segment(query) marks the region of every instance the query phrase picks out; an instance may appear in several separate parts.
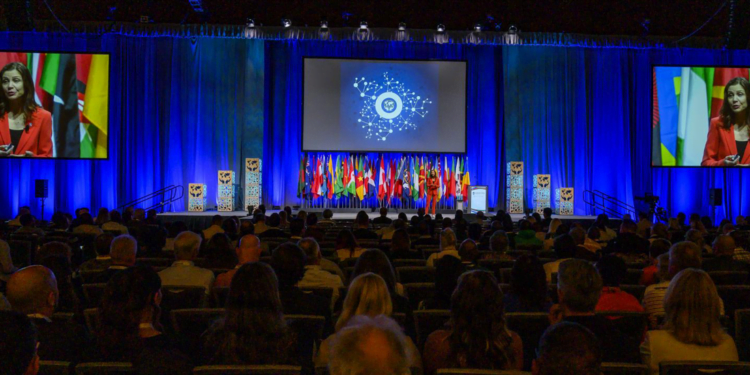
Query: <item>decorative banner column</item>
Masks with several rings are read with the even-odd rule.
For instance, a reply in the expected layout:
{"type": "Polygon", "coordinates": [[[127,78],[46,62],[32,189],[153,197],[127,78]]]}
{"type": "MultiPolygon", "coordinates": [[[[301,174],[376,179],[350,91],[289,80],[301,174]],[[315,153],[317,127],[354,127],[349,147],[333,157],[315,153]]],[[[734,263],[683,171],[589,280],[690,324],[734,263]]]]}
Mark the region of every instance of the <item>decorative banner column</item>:
{"type": "Polygon", "coordinates": [[[189,204],[188,211],[195,212],[203,212],[207,206],[206,185],[197,183],[190,183],[189,186],[189,204]]]}
{"type": "Polygon", "coordinates": [[[557,188],[555,196],[555,210],[556,214],[561,215],[573,215],[574,211],[574,188],[557,188]]]}
{"type": "Polygon", "coordinates": [[[524,163],[516,161],[507,163],[506,176],[506,207],[507,213],[524,213],[523,209],[524,205],[523,200],[523,181],[524,163]]]}
{"type": "Polygon", "coordinates": [[[218,171],[218,211],[229,212],[234,211],[235,189],[235,171],[218,171]]]}
{"type": "Polygon", "coordinates": [[[534,212],[541,214],[543,214],[543,209],[551,207],[550,180],[550,174],[538,174],[533,176],[534,183],[533,198],[534,208],[534,212]]]}
{"type": "Polygon", "coordinates": [[[245,169],[245,206],[251,206],[256,207],[261,204],[262,170],[262,162],[260,158],[246,158],[245,169]]]}

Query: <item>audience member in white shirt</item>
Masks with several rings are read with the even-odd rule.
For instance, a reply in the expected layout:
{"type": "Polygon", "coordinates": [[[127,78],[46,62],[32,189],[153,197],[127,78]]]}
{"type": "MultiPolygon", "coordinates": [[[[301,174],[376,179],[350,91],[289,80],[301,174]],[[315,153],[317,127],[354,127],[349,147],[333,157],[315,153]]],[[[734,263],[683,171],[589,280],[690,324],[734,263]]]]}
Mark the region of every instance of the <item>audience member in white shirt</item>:
{"type": "Polygon", "coordinates": [[[174,245],[175,261],[172,266],[163,270],[159,274],[163,286],[201,286],[205,288],[206,294],[209,294],[210,290],[215,278],[213,272],[207,269],[194,266],[193,260],[197,257],[201,241],[200,236],[192,232],[187,231],[179,234],[175,239],[174,245]]]}
{"type": "Polygon", "coordinates": [[[436,261],[444,256],[453,256],[459,259],[461,259],[459,254],[456,248],[457,242],[456,237],[453,231],[449,228],[443,230],[440,234],[440,252],[431,255],[427,260],[426,265],[433,268],[436,261]]]}

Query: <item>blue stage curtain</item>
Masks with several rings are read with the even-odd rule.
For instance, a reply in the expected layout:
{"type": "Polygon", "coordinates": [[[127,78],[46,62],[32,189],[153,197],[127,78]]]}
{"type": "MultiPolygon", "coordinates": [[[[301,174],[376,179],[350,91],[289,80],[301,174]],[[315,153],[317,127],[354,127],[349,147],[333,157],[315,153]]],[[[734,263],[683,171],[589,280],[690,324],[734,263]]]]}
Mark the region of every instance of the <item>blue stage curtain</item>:
{"type": "MultiPolygon", "coordinates": [[[[244,158],[262,156],[263,56],[263,40],[156,37],[131,37],[112,34],[100,35],[83,35],[28,33],[0,33],[0,50],[100,52],[111,53],[109,160],[34,160],[0,159],[0,177],[4,182],[0,188],[0,217],[16,216],[19,206],[29,205],[36,216],[40,214],[40,203],[34,196],[34,179],[49,179],[50,199],[46,199],[44,217],[49,219],[54,210],[70,212],[79,207],[89,207],[94,213],[102,207],[111,209],[171,184],[205,183],[208,188],[209,206],[214,206],[217,193],[217,170],[228,169],[238,172],[238,183],[243,182],[244,158]]],[[[185,210],[187,198],[174,203],[173,210],[185,210]]]]}
{"type": "Polygon", "coordinates": [[[532,174],[551,174],[553,191],[559,187],[575,187],[575,214],[591,214],[595,213],[583,202],[583,190],[599,190],[640,209],[646,209],[633,198],[648,192],[662,197],[661,205],[673,216],[678,212],[709,214],[708,188],[725,188],[724,205],[716,211],[716,220],[750,213],[750,169],[650,168],[651,132],[651,83],[652,65],[750,65],[750,54],[746,51],[731,52],[711,50],[597,48],[565,48],[506,46],[504,50],[506,161],[525,161],[525,198],[527,207],[532,207],[532,174]]]}
{"type": "MultiPolygon", "coordinates": [[[[389,42],[362,42],[350,41],[332,42],[310,41],[267,41],[266,46],[266,102],[265,109],[266,113],[264,159],[263,194],[270,199],[271,205],[280,206],[302,203],[297,194],[299,165],[301,157],[301,110],[302,64],[304,56],[313,56],[365,58],[468,60],[468,129],[467,152],[471,180],[474,185],[489,185],[489,205],[497,208],[503,183],[503,104],[501,50],[491,46],[389,42]]],[[[371,160],[376,154],[368,154],[371,160]]]]}

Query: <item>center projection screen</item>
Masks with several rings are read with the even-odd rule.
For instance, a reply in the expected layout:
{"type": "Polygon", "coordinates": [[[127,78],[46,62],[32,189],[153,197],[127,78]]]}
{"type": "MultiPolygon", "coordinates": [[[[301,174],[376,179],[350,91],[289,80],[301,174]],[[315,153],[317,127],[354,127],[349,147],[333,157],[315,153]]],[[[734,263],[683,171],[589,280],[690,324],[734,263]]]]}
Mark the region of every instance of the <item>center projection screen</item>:
{"type": "Polygon", "coordinates": [[[303,132],[302,151],[351,152],[459,153],[466,153],[466,99],[467,63],[463,61],[423,61],[304,58],[303,101],[303,132]]]}

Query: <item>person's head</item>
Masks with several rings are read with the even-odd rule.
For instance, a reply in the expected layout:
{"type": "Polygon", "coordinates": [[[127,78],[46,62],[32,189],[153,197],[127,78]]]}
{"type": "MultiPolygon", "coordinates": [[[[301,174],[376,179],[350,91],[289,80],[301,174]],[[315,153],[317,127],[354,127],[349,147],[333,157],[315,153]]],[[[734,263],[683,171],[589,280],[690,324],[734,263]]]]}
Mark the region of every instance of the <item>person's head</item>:
{"type": "Polygon", "coordinates": [[[601,232],[599,228],[595,226],[591,226],[587,232],[587,234],[588,238],[594,241],[595,241],[599,240],[601,236],[601,232]]]}
{"type": "Polygon", "coordinates": [[[449,301],[453,292],[457,286],[459,277],[464,273],[465,267],[461,260],[451,256],[446,256],[437,260],[435,264],[435,293],[437,298],[444,300],[449,301]]]}
{"type": "Polygon", "coordinates": [[[84,213],[79,216],[79,224],[84,225],[93,225],[94,223],[92,215],[88,213],[84,213]]]}
{"type": "Polygon", "coordinates": [[[570,229],[569,234],[572,238],[574,241],[576,245],[582,245],[585,243],[586,233],[582,228],[578,227],[574,227],[570,229]]]}
{"type": "Polygon", "coordinates": [[[705,240],[701,231],[694,229],[689,229],[685,234],[685,240],[696,244],[700,247],[701,247],[705,244],[705,240]]]}
{"type": "Polygon", "coordinates": [[[288,219],[289,218],[292,217],[292,208],[289,206],[285,206],[283,210],[286,214],[288,219]]]}
{"type": "Polygon", "coordinates": [[[278,228],[280,226],[281,222],[281,218],[279,214],[278,213],[275,213],[271,214],[267,221],[267,225],[270,227],[274,228],[278,228]]]}
{"type": "Polygon", "coordinates": [[[409,235],[406,229],[397,229],[393,234],[391,244],[391,253],[409,251],[411,246],[411,240],[409,235]]]}
{"type": "Polygon", "coordinates": [[[144,221],[146,218],[146,212],[145,210],[141,208],[136,208],[133,214],[133,219],[137,220],[138,221],[144,221]]]}
{"type": "Polygon", "coordinates": [[[50,317],[53,313],[58,301],[59,293],[55,274],[49,269],[40,265],[33,265],[22,269],[14,273],[10,278],[7,284],[7,298],[14,310],[18,311],[25,314],[40,314],[50,317]]]}
{"type": "Polygon", "coordinates": [[[734,240],[737,247],[746,250],[750,249],[750,232],[743,230],[736,230],[732,232],[731,231],[730,235],[734,240]]]}
{"type": "Polygon", "coordinates": [[[505,231],[497,230],[490,238],[490,250],[494,252],[502,254],[506,252],[508,248],[509,244],[509,240],[505,231]]]}
{"type": "Polygon", "coordinates": [[[620,226],[620,231],[619,229],[620,234],[630,233],[631,234],[636,234],[637,230],[637,224],[631,220],[623,220],[620,226]]]}
{"type": "Polygon", "coordinates": [[[345,229],[339,232],[336,239],[335,246],[335,250],[348,249],[353,254],[355,250],[358,246],[356,239],[353,234],[351,230],[345,229]]]}
{"type": "Polygon", "coordinates": [[[611,287],[619,287],[622,282],[625,278],[627,274],[627,265],[623,259],[614,255],[606,255],[596,262],[596,269],[600,275],[604,286],[611,287]]]}
{"type": "Polygon", "coordinates": [[[417,209],[417,215],[420,219],[421,218],[425,216],[425,208],[423,207],[421,207],[417,209]]]}
{"type": "Polygon", "coordinates": [[[451,248],[455,249],[457,242],[456,237],[454,233],[451,229],[445,229],[440,232],[440,247],[442,251],[446,249],[451,248]]]}
{"type": "Polygon", "coordinates": [[[649,255],[650,259],[655,260],[662,254],[668,253],[671,246],[671,244],[668,240],[659,238],[652,241],[649,248],[649,255]]]}
{"type": "Polygon", "coordinates": [[[723,331],[719,320],[720,316],[721,302],[714,284],[709,275],[700,269],[688,268],[678,273],[671,281],[664,298],[664,306],[666,315],[664,328],[680,341],[687,344],[693,344],[703,346],[714,346],[720,344],[723,340],[722,335],[723,331]]]}
{"type": "Polygon", "coordinates": [[[670,237],[670,234],[667,226],[663,223],[657,222],[652,227],[651,231],[652,237],[667,239],[671,238],[670,237]]]}
{"type": "Polygon", "coordinates": [[[519,231],[531,230],[532,228],[532,224],[529,220],[525,219],[521,219],[519,222],[519,231]]]}
{"type": "Polygon", "coordinates": [[[211,225],[221,226],[223,221],[223,220],[222,216],[217,214],[212,217],[211,225]]]}
{"type": "Polygon", "coordinates": [[[135,265],[137,250],[138,248],[136,239],[129,235],[121,235],[114,238],[111,243],[109,253],[112,259],[113,265],[127,266],[131,266],[135,265]]]}
{"type": "Polygon", "coordinates": [[[226,233],[216,233],[207,243],[205,249],[205,253],[215,255],[230,253],[234,251],[231,240],[226,233]]]}
{"type": "Polygon", "coordinates": [[[548,327],[540,339],[537,358],[532,362],[532,375],[601,375],[602,354],[600,342],[592,332],[580,324],[564,321],[548,327]]]}
{"type": "Polygon", "coordinates": [[[407,351],[406,339],[400,328],[396,322],[384,315],[374,317],[360,315],[352,318],[334,337],[328,367],[331,375],[348,375],[353,374],[366,375],[389,374],[406,374],[410,373],[407,351]]]}
{"type": "Polygon", "coordinates": [[[451,314],[450,323],[452,328],[448,339],[451,347],[451,357],[449,361],[470,368],[505,368],[516,360],[511,348],[512,338],[506,328],[506,323],[504,313],[503,294],[495,278],[490,272],[476,270],[464,273],[459,279],[458,284],[451,298],[451,314]]]}
{"type": "Polygon", "coordinates": [[[174,255],[176,260],[191,261],[197,257],[202,240],[198,234],[190,231],[184,231],[177,236],[174,241],[174,255]]]}
{"type": "Polygon", "coordinates": [[[114,239],[114,235],[107,233],[97,235],[94,241],[94,245],[97,255],[101,256],[105,256],[109,255],[111,245],[114,239]]]}
{"type": "Polygon", "coordinates": [[[0,86],[2,89],[2,94],[0,94],[0,115],[7,113],[10,109],[11,103],[18,105],[23,112],[25,117],[25,121],[30,121],[33,113],[38,107],[34,98],[34,84],[29,69],[23,64],[19,62],[13,62],[4,66],[0,71],[0,86]]]}
{"type": "Polygon", "coordinates": [[[718,256],[732,256],[736,247],[734,239],[729,235],[718,235],[714,241],[713,244],[714,253],[718,256]]]}
{"type": "Polygon", "coordinates": [[[287,242],[281,245],[274,250],[272,254],[271,265],[277,276],[280,289],[288,289],[293,287],[303,278],[305,271],[305,266],[307,263],[307,257],[302,249],[294,243],[287,242]]]}
{"type": "Polygon", "coordinates": [[[684,225],[687,217],[685,213],[681,212],[679,212],[676,217],[680,225],[684,225]]]}
{"type": "Polygon", "coordinates": [[[551,208],[547,207],[543,209],[543,214],[545,219],[547,219],[551,218],[553,212],[551,208]]]}
{"type": "Polygon", "coordinates": [[[555,238],[553,244],[554,251],[559,259],[571,258],[574,256],[576,249],[576,244],[572,237],[568,234],[563,234],[555,238]]]}
{"type": "Polygon", "coordinates": [[[24,227],[34,227],[35,225],[35,220],[33,216],[29,213],[20,216],[19,220],[20,224],[24,227]]]}
{"type": "Polygon", "coordinates": [[[437,171],[435,169],[431,169],[429,173],[429,177],[434,178],[438,177],[437,176],[437,171]]]}
{"type": "Polygon", "coordinates": [[[449,218],[447,217],[442,220],[442,228],[444,229],[451,228],[453,225],[453,221],[449,218]]]}
{"type": "Polygon", "coordinates": [[[355,224],[357,228],[365,229],[369,228],[369,218],[367,214],[363,211],[359,211],[361,212],[357,215],[356,221],[355,219],[355,224]]]}
{"type": "Polygon", "coordinates": [[[519,298],[522,306],[527,311],[542,311],[548,301],[546,275],[543,265],[536,256],[523,254],[516,259],[512,268],[510,278],[510,289],[513,294],[519,298]]]}
{"type": "Polygon", "coordinates": [[[36,327],[26,315],[15,311],[0,311],[0,352],[0,362],[2,365],[2,374],[13,375],[35,375],[39,370],[39,358],[37,354],[38,335],[36,327]]]}
{"type": "Polygon", "coordinates": [[[388,211],[389,210],[385,207],[381,207],[379,210],[380,216],[383,217],[387,217],[388,211]]]}
{"type": "Polygon", "coordinates": [[[748,102],[747,95],[750,94],[750,83],[743,77],[735,77],[728,82],[724,89],[724,99],[719,113],[723,121],[723,126],[728,130],[734,123],[736,118],[739,114],[744,113],[747,115],[748,102]]]}
{"type": "Polygon", "coordinates": [[[257,209],[262,213],[265,215],[266,211],[266,206],[264,204],[260,204],[257,209]]]}
{"type": "Polygon", "coordinates": [[[320,250],[319,246],[317,242],[314,238],[308,237],[302,239],[298,241],[297,245],[302,249],[307,257],[307,265],[318,265],[322,256],[320,250]]]}
{"type": "Polygon", "coordinates": [[[323,212],[323,215],[324,219],[329,220],[331,220],[333,216],[333,211],[329,209],[325,209],[323,212]]]}
{"type": "Polygon", "coordinates": [[[55,229],[60,230],[64,230],[68,228],[70,224],[67,218],[64,213],[60,212],[55,212],[52,217],[51,221],[55,229]]]}
{"type": "Polygon", "coordinates": [[[702,264],[701,250],[699,246],[694,243],[687,241],[683,241],[674,244],[670,249],[669,254],[670,258],[669,263],[669,271],[671,278],[681,271],[687,268],[696,268],[700,269],[702,264]]]}
{"type": "Polygon", "coordinates": [[[561,306],[570,313],[577,313],[582,314],[593,313],[599,299],[602,288],[602,280],[599,274],[593,265],[583,260],[575,259],[571,259],[563,262],[559,265],[558,278],[558,295],[561,306]]]}
{"type": "Polygon", "coordinates": [[[240,224],[240,234],[239,232],[240,237],[247,235],[253,235],[255,230],[255,226],[251,220],[242,220],[240,224]]]}
{"type": "Polygon", "coordinates": [[[253,215],[253,219],[256,224],[261,222],[265,223],[266,219],[265,215],[261,212],[258,212],[253,215]]]}
{"type": "Polygon", "coordinates": [[[234,218],[227,218],[222,221],[221,226],[224,231],[227,235],[234,236],[237,234],[237,223],[234,218]]]}
{"type": "Polygon", "coordinates": [[[351,275],[351,279],[353,279],[360,275],[367,273],[374,273],[384,279],[390,293],[395,293],[396,287],[396,279],[395,272],[388,258],[385,253],[378,249],[369,249],[361,254],[361,255],[357,260],[351,275]]]}
{"type": "Polygon", "coordinates": [[[290,230],[290,235],[296,237],[301,237],[303,234],[305,230],[305,222],[301,219],[297,218],[291,220],[289,228],[290,230]]]}
{"type": "Polygon", "coordinates": [[[404,223],[408,222],[408,219],[406,213],[402,212],[401,211],[398,215],[398,219],[403,221],[404,223]]]}
{"type": "Polygon", "coordinates": [[[418,227],[417,225],[418,232],[420,236],[428,236],[430,235],[428,223],[425,220],[421,220],[423,221],[418,222],[418,227]]]}
{"type": "Polygon", "coordinates": [[[704,229],[708,229],[713,228],[713,223],[710,217],[706,216],[702,216],[700,220],[700,223],[703,225],[704,229]]]}
{"type": "Polygon", "coordinates": [[[252,262],[257,262],[260,258],[262,250],[261,246],[260,241],[257,236],[250,234],[242,237],[239,242],[236,251],[237,256],[239,264],[244,264],[252,262]]]}
{"type": "Polygon", "coordinates": [[[103,207],[99,209],[96,220],[96,223],[100,225],[105,223],[109,221],[109,210],[103,207]]]}
{"type": "Polygon", "coordinates": [[[340,317],[336,323],[335,327],[337,331],[341,330],[349,321],[353,317],[357,315],[377,316],[382,315],[390,316],[392,312],[393,308],[391,297],[387,286],[383,278],[374,273],[367,272],[354,278],[349,286],[340,317]]]}
{"type": "Polygon", "coordinates": [[[307,218],[306,219],[306,224],[308,227],[312,227],[317,225],[318,221],[318,217],[316,213],[313,212],[313,213],[308,214],[307,218]]]}
{"type": "MultiPolygon", "coordinates": [[[[303,223],[306,223],[308,215],[308,213],[304,210],[300,210],[297,215],[297,219],[302,220],[303,223]]],[[[291,221],[292,217],[293,216],[289,215],[288,216],[289,221],[291,221]]]]}
{"type": "Polygon", "coordinates": [[[109,212],[109,217],[110,221],[120,224],[122,223],[122,217],[119,211],[113,210],[109,212]]]}
{"type": "Polygon", "coordinates": [[[100,349],[105,356],[110,351],[120,352],[123,348],[137,354],[141,345],[139,335],[139,327],[141,323],[151,323],[157,330],[161,330],[160,319],[161,311],[160,306],[162,297],[160,276],[150,267],[140,266],[134,266],[118,272],[110,279],[105,288],[99,306],[100,326],[97,333],[100,349]]]}
{"type": "Polygon", "coordinates": [[[253,262],[242,265],[237,271],[231,282],[226,303],[224,327],[228,334],[241,335],[250,332],[278,331],[283,329],[286,325],[284,321],[282,307],[279,295],[279,286],[277,278],[272,267],[262,262],[253,262]]]}
{"type": "Polygon", "coordinates": [[[464,262],[475,263],[480,255],[479,249],[475,241],[469,239],[465,239],[461,244],[458,250],[460,258],[464,262]]]}

